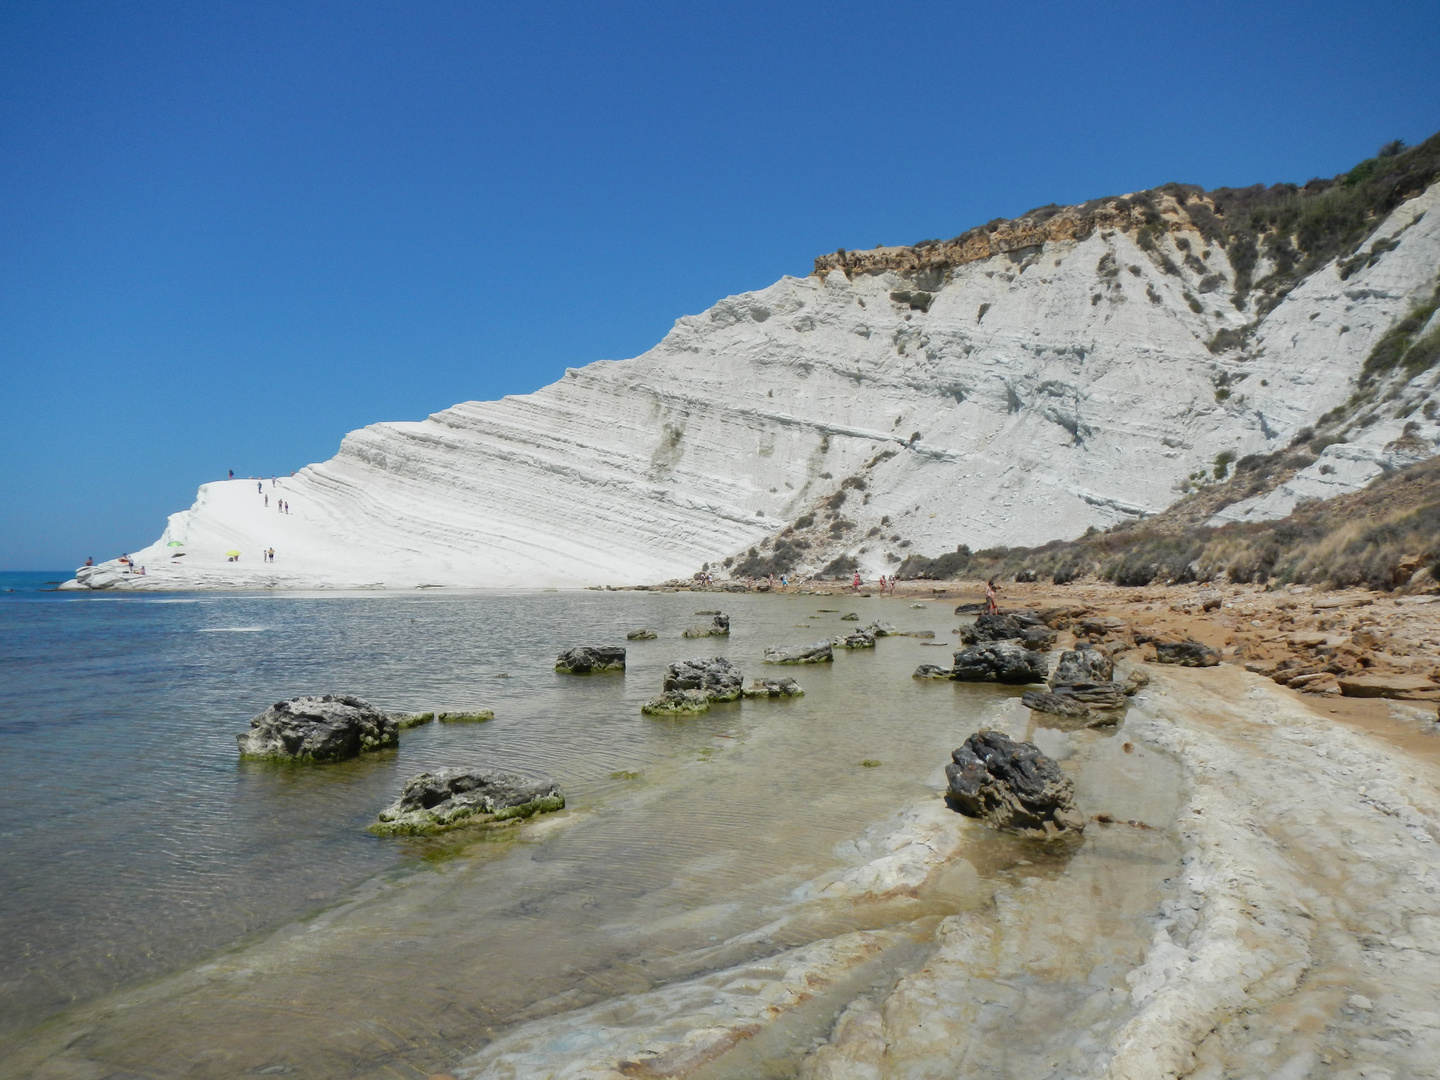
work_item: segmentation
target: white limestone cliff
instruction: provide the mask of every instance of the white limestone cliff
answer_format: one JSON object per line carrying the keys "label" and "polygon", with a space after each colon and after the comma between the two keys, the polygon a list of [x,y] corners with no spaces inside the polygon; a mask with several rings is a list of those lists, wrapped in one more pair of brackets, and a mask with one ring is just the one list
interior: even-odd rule
{"label": "white limestone cliff", "polygon": [[[80,571],[72,588],[545,587],[646,583],[686,575],[746,550],[802,515],[828,505],[808,532],[801,570],[815,571],[838,553],[854,554],[866,577],[889,571],[908,553],[1041,543],[1161,510],[1224,450],[1240,455],[1276,449],[1351,394],[1365,357],[1387,329],[1434,291],[1440,260],[1440,184],[1396,209],[1374,235],[1399,241],[1344,281],[1333,263],[1309,276],[1240,339],[1254,315],[1232,305],[1235,275],[1221,247],[1209,247],[1174,205],[1161,206],[1168,226],[1152,244],[1121,223],[1085,232],[1050,224],[945,268],[831,270],[722,300],[707,312],[682,318],[659,345],[631,361],[596,361],[533,393],[457,405],[420,422],[379,423],[345,436],[336,457],[279,480],[206,483],[190,509],[173,515],[159,540],[134,556],[143,578],[112,562]],[[1365,430],[1363,445],[1331,447],[1326,458],[1370,462],[1314,475],[1330,486],[1362,484],[1404,431],[1389,420]],[[1230,508],[1226,517],[1245,521],[1282,514],[1309,491],[1308,470],[1279,493]],[[1402,453],[1433,454],[1440,428],[1418,414]],[[1246,343],[1216,354],[1206,346],[1224,329]]]}

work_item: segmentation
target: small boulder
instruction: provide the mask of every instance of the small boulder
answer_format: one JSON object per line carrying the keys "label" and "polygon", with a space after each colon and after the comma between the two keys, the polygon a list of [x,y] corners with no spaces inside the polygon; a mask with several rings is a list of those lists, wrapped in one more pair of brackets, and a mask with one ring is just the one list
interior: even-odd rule
{"label": "small boulder", "polygon": [[767,647],[764,652],[764,662],[774,664],[804,664],[828,662],[833,661],[833,653],[831,644],[827,639],[807,644]]}
{"label": "small boulder", "polygon": [[613,646],[582,646],[567,650],[558,656],[555,665],[555,670],[560,673],[587,674],[594,672],[624,671],[626,666],[626,652],[623,647]]}
{"label": "small boulder", "polygon": [[954,653],[953,679],[964,681],[996,681],[1009,684],[1043,683],[1046,679],[1048,664],[1044,654],[1030,650],[1015,642],[999,641],[980,644]]}
{"label": "small boulder", "polygon": [[715,636],[728,636],[730,632],[730,623],[727,616],[717,613],[710,624],[688,628],[681,633],[684,638],[695,638]]}
{"label": "small boulder", "polygon": [[640,640],[655,640],[658,636],[653,630],[643,629],[634,630],[627,633],[627,640],[635,641]]}
{"label": "small boulder", "polygon": [[1081,643],[1076,649],[1063,651],[1050,680],[1052,686],[1058,683],[1103,682],[1113,679],[1114,667],[1112,659],[1106,652],[1087,643]]}
{"label": "small boulder", "polygon": [[662,687],[666,691],[699,690],[710,701],[735,701],[741,696],[743,677],[739,668],[724,657],[709,657],[678,661],[668,666]]}
{"label": "small boulder", "polygon": [[912,677],[918,679],[951,679],[953,675],[951,669],[931,664],[921,664],[915,670]]}
{"label": "small boulder", "polygon": [[1201,643],[1191,640],[1180,642],[1155,641],[1156,662],[1191,667],[1203,667],[1216,666],[1220,660],[1219,653]]}
{"label": "small boulder", "polygon": [[1123,709],[1128,703],[1125,685],[1111,681],[1096,682],[1056,683],[1052,685],[1052,693],[1059,695],[1065,695],[1094,709],[1111,710]]}
{"label": "small boulder", "polygon": [[1049,691],[1026,691],[1021,699],[1024,706],[1035,711],[1069,718],[1089,720],[1092,714],[1088,705],[1068,694]]}
{"label": "small boulder", "polygon": [[862,629],[850,634],[837,637],[831,640],[831,645],[838,648],[855,649],[874,648],[876,641],[876,636],[867,629]]}
{"label": "small boulder", "polygon": [[892,636],[899,633],[894,625],[876,620],[871,622],[865,629],[877,637]]}
{"label": "small boulder", "polygon": [[1035,616],[1016,613],[1004,613],[990,614],[981,612],[972,625],[961,628],[961,639],[964,644],[971,645],[990,641],[1021,640],[1031,649],[1048,649],[1054,641],[1057,634]]}
{"label": "small boulder", "polygon": [[1122,685],[1124,693],[1128,696],[1132,696],[1150,683],[1149,675],[1140,670],[1136,669],[1129,674]]}
{"label": "small boulder", "polygon": [[971,735],[962,746],[952,752],[952,763],[945,768],[948,784],[947,801],[959,811],[1001,829],[1042,829],[1048,834],[1083,829],[1084,819],[1075,808],[1073,783],[1052,759],[1048,758],[1032,743],[1015,741],[996,731],[981,731]]}
{"label": "small boulder", "polygon": [[380,812],[378,821],[368,830],[379,835],[395,835],[435,833],[459,827],[559,810],[565,806],[564,796],[553,780],[494,770],[443,769],[434,773],[426,772],[409,779],[395,803]]}
{"label": "small boulder", "polygon": [[436,718],[436,714],[432,712],[413,712],[415,713],[394,714],[399,728],[403,730],[432,723]]}
{"label": "small boulder", "polygon": [[316,763],[345,760],[363,753],[398,745],[399,718],[380,710],[359,698],[346,695],[327,694],[322,696],[302,696],[279,702],[251,720],[249,731],[236,736],[242,758]]}
{"label": "small boulder", "polygon": [[804,696],[804,691],[794,679],[789,677],[778,679],[754,679],[749,687],[743,689],[743,697],[748,698],[775,698]]}
{"label": "small boulder", "polygon": [[708,712],[710,705],[710,698],[703,692],[697,689],[688,690],[669,690],[645,703],[640,710],[645,714],[667,716]]}

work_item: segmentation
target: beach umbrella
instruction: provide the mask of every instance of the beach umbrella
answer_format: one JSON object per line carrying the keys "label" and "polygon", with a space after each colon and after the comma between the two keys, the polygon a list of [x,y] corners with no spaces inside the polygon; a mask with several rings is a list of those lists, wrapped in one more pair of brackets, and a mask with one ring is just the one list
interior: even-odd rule
{"label": "beach umbrella", "polygon": [[179,547],[184,546],[182,542],[176,541],[168,542],[167,547]]}
{"label": "beach umbrella", "polygon": [[241,552],[237,550],[232,550],[225,552],[226,555],[232,557],[237,557],[241,555]]}

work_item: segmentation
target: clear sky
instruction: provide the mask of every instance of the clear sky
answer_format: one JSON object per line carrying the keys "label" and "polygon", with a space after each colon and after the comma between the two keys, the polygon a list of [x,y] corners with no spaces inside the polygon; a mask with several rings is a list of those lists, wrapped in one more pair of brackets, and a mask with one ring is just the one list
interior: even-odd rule
{"label": "clear sky", "polygon": [[286,472],[332,455],[345,431],[383,420],[420,418],[456,402],[535,390],[578,364],[637,355],[660,339],[676,317],[809,268],[816,253],[951,236],[993,218],[1179,180],[1211,187],[1336,175],[1395,137],[1414,143],[1440,128],[1440,2],[1405,3],[850,3],[449,3],[0,0],[0,569],[59,569],[147,544],[209,478]]}

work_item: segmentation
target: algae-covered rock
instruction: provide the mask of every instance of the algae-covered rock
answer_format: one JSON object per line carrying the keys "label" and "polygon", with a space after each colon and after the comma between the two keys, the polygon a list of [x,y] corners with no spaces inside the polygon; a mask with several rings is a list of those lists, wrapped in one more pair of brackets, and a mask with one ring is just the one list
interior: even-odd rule
{"label": "algae-covered rock", "polygon": [[710,698],[703,692],[697,689],[669,690],[642,705],[641,712],[647,715],[670,716],[704,713],[710,709]]}
{"label": "algae-covered rock", "polygon": [[436,718],[436,714],[432,711],[418,712],[395,714],[398,726],[402,730],[425,725],[433,722]]}
{"label": "algae-covered rock", "polygon": [[688,638],[696,638],[714,636],[728,636],[730,632],[730,622],[728,617],[722,613],[716,612],[710,624],[692,627],[683,631],[682,636]]}
{"label": "algae-covered rock", "polygon": [[751,685],[743,690],[744,698],[775,698],[803,696],[804,691],[793,678],[770,679],[753,679]]}
{"label": "algae-covered rock", "polygon": [[564,796],[555,782],[547,778],[529,777],[505,771],[476,769],[445,769],[434,773],[422,773],[407,782],[396,802],[380,812],[378,821],[368,830],[379,835],[424,834],[558,810],[565,806]]}
{"label": "algae-covered rock", "polygon": [[438,714],[437,718],[440,723],[478,723],[487,722],[494,719],[494,711],[487,709],[468,711],[442,712]]}
{"label": "algae-covered rock", "polygon": [[613,646],[582,646],[567,650],[558,656],[555,665],[555,671],[562,673],[585,674],[595,672],[624,671],[626,666],[626,652],[623,647]]}
{"label": "algae-covered rock", "polygon": [[242,758],[247,759],[318,763],[344,760],[363,753],[398,745],[399,719],[353,696],[328,694],[317,696],[302,696],[279,702],[250,721],[251,730],[236,736]]}
{"label": "algae-covered rock", "polygon": [[708,657],[678,661],[668,666],[662,687],[666,691],[699,690],[711,701],[735,701],[741,696],[743,677],[739,668],[725,657]]}
{"label": "algae-covered rock", "polygon": [[854,649],[875,648],[876,634],[867,628],[863,628],[853,633],[831,639],[831,645],[838,648]]}

